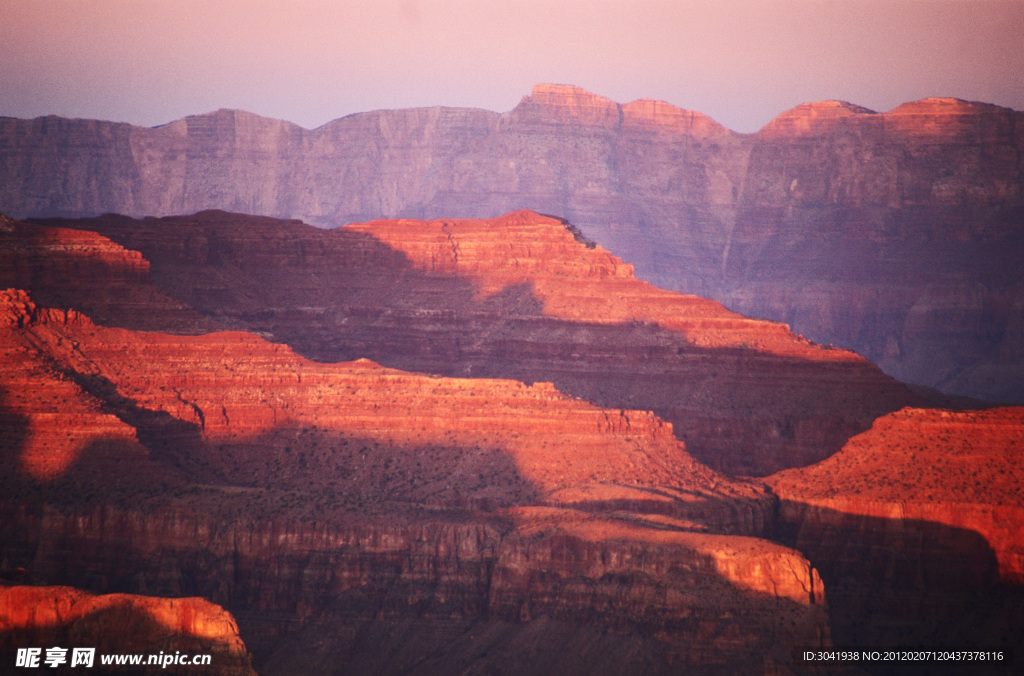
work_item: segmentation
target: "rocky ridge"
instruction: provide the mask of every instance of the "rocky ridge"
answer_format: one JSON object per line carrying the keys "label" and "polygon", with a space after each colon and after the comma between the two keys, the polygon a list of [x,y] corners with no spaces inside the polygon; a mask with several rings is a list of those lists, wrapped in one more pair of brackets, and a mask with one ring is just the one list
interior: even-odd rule
{"label": "rocky ridge", "polygon": [[734,134],[702,115],[653,100],[619,104],[576,87],[539,85],[508,113],[445,108],[379,111],[345,117],[312,130],[242,112],[223,110],[154,128],[50,117],[33,120],[0,119],[0,209],[17,216],[95,215],[107,212],[160,216],[215,208],[303,220],[323,227],[386,218],[488,217],[522,208],[559,215],[578,225],[586,235],[636,265],[640,276],[664,287],[713,298],[739,312],[785,322],[813,339],[854,349],[900,379],[958,394],[1023,403],[1020,345],[1024,343],[1024,286],[1019,223],[1024,222],[1021,112],[955,99],[924,99],[881,114],[844,102],[807,103],[784,113],[755,135]]}
{"label": "rocky ridge", "polygon": [[[64,225],[96,226],[104,235],[7,221],[5,231],[26,258],[56,263],[31,265],[33,293],[66,286],[61,305],[45,308],[18,290],[4,295],[5,524],[2,570],[97,591],[205,596],[233,611],[263,673],[303,671],[343,662],[357,669],[381,668],[380,656],[360,647],[369,635],[389,649],[391,671],[435,671],[488,663],[514,664],[526,651],[547,664],[563,664],[566,642],[586,647],[586,664],[599,673],[672,672],[681,662],[713,672],[770,671],[792,660],[786,645],[836,643],[931,645],[1020,642],[1013,619],[1019,593],[1014,455],[1020,411],[941,411],[917,409],[861,409],[867,425],[833,433],[842,451],[827,460],[767,478],[782,504],[756,483],[728,478],[691,459],[671,425],[640,409],[579,398],[588,377],[611,372],[604,391],[637,377],[648,391],[659,368],[677,391],[697,387],[701,370],[737,369],[716,396],[757,388],[762,370],[783,393],[836,377],[848,402],[880,397],[897,408],[908,394],[853,354],[811,345],[775,323],[744,319],[709,301],[660,291],[633,278],[631,268],[558,220],[523,212],[488,221],[382,221],[324,233],[298,223],[212,212],[181,218],[135,220],[112,217]],[[117,299],[74,291],[78,257],[134,270],[156,306],[144,321],[179,335],[124,330]],[[334,363],[348,349],[415,366],[412,371],[362,360]],[[65,256],[32,253],[64,237],[79,244]],[[194,336],[194,317],[233,330]],[[106,314],[108,326],[97,325],[75,307]],[[821,419],[792,408],[811,430],[825,418],[825,402]],[[441,466],[453,465],[458,481],[447,484]],[[817,388],[799,406],[830,396]],[[915,483],[918,463],[936,467]],[[738,405],[729,424],[747,424]],[[555,385],[540,380],[546,360]],[[277,344],[237,329],[256,328]],[[829,590],[826,613],[818,568]],[[922,434],[941,441],[932,454]],[[756,360],[731,360],[747,349]],[[774,533],[788,548],[762,539]]]}
{"label": "rocky ridge", "polygon": [[82,310],[101,323],[114,323],[127,328],[193,333],[207,332],[216,329],[216,324],[161,292],[149,283],[150,264],[139,252],[127,249],[95,233],[76,229],[46,229],[26,227],[23,223],[0,214],[0,288],[20,288],[30,290],[34,301],[46,307]]}
{"label": "rocky ridge", "polygon": [[813,466],[783,471],[765,480],[780,499],[779,526],[781,540],[801,550],[819,567],[831,594],[835,634],[858,644],[888,643],[921,644],[937,640],[977,645],[988,641],[1019,648],[1024,642],[1020,631],[1021,586],[1024,581],[1024,484],[1019,459],[1024,449],[1024,408],[959,411],[908,408],[879,418],[870,430],[852,438],[839,453]]}
{"label": "rocky ridge", "polygon": [[782,501],[821,506],[839,512],[882,518],[916,519],[974,531],[982,535],[994,553],[1000,579],[1017,584],[1024,583],[1024,482],[1018,460],[1024,449],[1024,409],[1007,407],[976,411],[957,411],[926,409],[907,409],[879,418],[871,429],[851,439],[840,452],[815,466],[781,472],[767,480]]}

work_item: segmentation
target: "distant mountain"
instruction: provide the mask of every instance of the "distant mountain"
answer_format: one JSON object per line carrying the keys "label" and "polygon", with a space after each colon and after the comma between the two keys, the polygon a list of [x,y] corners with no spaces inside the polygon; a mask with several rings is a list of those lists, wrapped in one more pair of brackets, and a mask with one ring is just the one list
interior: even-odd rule
{"label": "distant mountain", "polygon": [[811,339],[854,349],[898,378],[958,394],[1024,404],[1024,112],[952,99],[924,99],[881,114],[844,102],[807,103],[781,115],[754,135],[735,134],[703,115],[651,100],[621,105],[572,86],[539,85],[509,113],[443,108],[378,111],[348,116],[312,130],[242,112],[223,110],[150,129],[115,123],[47,117],[33,120],[0,119],[0,210],[15,216],[170,215],[215,208],[301,220],[324,227],[379,218],[489,217],[523,208],[567,218],[590,238],[635,264],[638,275],[664,287],[711,297],[740,312],[785,322]]}

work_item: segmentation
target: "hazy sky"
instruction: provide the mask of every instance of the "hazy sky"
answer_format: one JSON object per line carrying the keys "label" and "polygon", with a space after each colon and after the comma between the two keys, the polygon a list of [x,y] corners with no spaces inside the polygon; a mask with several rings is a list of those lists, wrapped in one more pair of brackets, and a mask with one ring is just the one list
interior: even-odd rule
{"label": "hazy sky", "polygon": [[31,117],[47,114],[116,120],[151,126],[220,108],[237,108],[314,127],[346,114],[374,109],[442,105],[508,111],[538,82],[575,84],[620,102],[649,97],[701,112],[738,131],[754,131],[782,111],[809,100],[843,99],[881,111],[925,96],[953,96],[1024,109],[1024,0],[409,0],[0,0],[0,115]]}

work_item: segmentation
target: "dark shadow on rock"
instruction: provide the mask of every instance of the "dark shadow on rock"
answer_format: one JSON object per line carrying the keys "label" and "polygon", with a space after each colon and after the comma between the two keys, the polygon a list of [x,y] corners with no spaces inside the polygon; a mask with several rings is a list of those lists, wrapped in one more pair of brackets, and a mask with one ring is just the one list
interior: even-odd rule
{"label": "dark shadow on rock", "polygon": [[[802,552],[819,572],[825,585],[834,645],[872,650],[880,647],[917,648],[999,648],[1012,650],[1017,660],[1024,652],[1024,588],[1001,582],[995,553],[982,535],[975,531],[923,520],[882,518],[842,512],[828,508],[787,501],[781,507],[775,539]],[[1013,665],[929,664],[920,673],[942,674],[1013,673]],[[872,674],[902,674],[915,665],[860,664]]]}
{"label": "dark shadow on rock", "polygon": [[23,451],[28,433],[28,418],[10,403],[10,396],[6,387],[0,383],[0,462],[0,466],[5,474],[15,473],[20,465],[20,458]]}
{"label": "dark shadow on rock", "polygon": [[[774,666],[784,673],[823,673],[791,664],[786,647],[769,643],[743,646],[738,634],[757,625],[757,620],[748,617],[732,623],[732,645],[727,648],[715,644],[731,640],[724,636],[695,635],[690,641],[671,640],[664,629],[638,626],[610,627],[607,614],[590,620],[544,614],[528,619],[511,618],[496,614],[473,617],[428,613],[361,618],[354,613],[327,613],[270,645],[255,656],[260,673],[269,676],[304,673],[341,675],[363,673],[443,676],[461,674],[509,674],[540,675],[559,674],[614,676],[641,674],[672,676],[679,674],[714,675],[771,672]],[[801,613],[792,602],[776,603],[750,595],[746,608],[763,617],[778,610],[776,617]],[[715,620],[704,616],[705,630],[711,629]],[[720,609],[699,609],[709,616]],[[677,625],[668,631],[681,632]]]}
{"label": "dark shadow on rock", "polygon": [[30,568],[33,554],[38,543],[38,515],[37,510],[27,506],[28,501],[38,503],[41,496],[39,485],[22,476],[22,457],[28,432],[28,418],[10,404],[10,396],[4,386],[0,384],[0,482],[0,489],[6,493],[6,498],[0,505],[0,553],[0,582],[17,584],[32,581]]}
{"label": "dark shadow on rock", "polygon": [[[47,516],[45,540],[35,562],[65,583],[99,592],[120,591],[153,595],[200,595],[231,610],[261,673],[511,673],[573,673],[630,674],[646,664],[647,673],[748,673],[790,663],[793,646],[819,645],[827,638],[826,616],[822,607],[740,587],[716,572],[716,563],[706,552],[647,539],[586,540],[560,532],[524,534],[486,514],[437,510],[407,519],[399,514],[347,524],[283,517],[226,522],[212,510],[166,513],[102,507],[102,519],[95,510]],[[182,502],[202,505],[201,499],[185,497]],[[594,565],[610,568],[595,576]]]}
{"label": "dark shadow on rock", "polygon": [[58,364],[53,365],[57,371],[77,384],[83,391],[99,400],[104,411],[114,415],[123,422],[135,428],[138,439],[150,452],[155,460],[180,473],[194,477],[202,477],[208,482],[214,479],[215,473],[202,452],[205,443],[202,436],[202,413],[195,406],[200,422],[196,423],[183,420],[163,411],[157,411],[141,406],[133,399],[123,396],[110,380],[99,374],[85,374]]}
{"label": "dark shadow on rock", "polygon": [[[4,556],[20,553],[37,581],[72,585],[98,593],[122,592],[166,596],[202,596],[226,607],[239,619],[243,637],[261,665],[274,663],[284,670],[310,664],[336,665],[331,669],[383,673],[450,673],[450,667],[549,674],[552,665],[582,664],[597,673],[626,674],[644,666],[651,673],[672,673],[683,665],[695,673],[732,673],[760,669],[768,659],[786,664],[788,649],[779,638],[821,628],[820,612],[786,599],[747,591],[720,577],[708,555],[678,547],[684,558],[644,540],[592,542],[559,533],[519,536],[514,523],[493,508],[536,501],[537,491],[517,475],[508,453],[501,448],[413,447],[386,444],[318,428],[282,427],[213,447],[208,441],[198,452],[230,459],[215,466],[221,485],[162,484],[157,471],[146,474],[131,466],[122,469],[138,481],[122,491],[80,493],[74,500],[46,493],[30,504],[5,506]],[[664,557],[671,579],[661,583],[636,567],[594,578],[586,569],[595,561],[637,556]],[[462,496],[444,484],[462,452],[484,457],[477,494],[466,476],[457,476]],[[99,455],[109,454],[111,440],[99,439],[82,449],[65,478],[73,487]],[[84,384],[123,415],[145,417],[100,381]],[[666,583],[681,594],[679,602],[664,603]],[[154,463],[174,464],[179,458],[154,453]],[[643,526],[643,504],[636,519],[624,518],[630,526]],[[364,454],[373,463],[368,472],[357,471]],[[500,565],[505,593],[499,593],[495,567]],[[521,549],[532,572],[522,577]],[[303,643],[312,639],[321,644],[307,653]],[[645,594],[661,609],[648,611]],[[373,640],[389,650],[367,649]],[[617,519],[595,503],[592,510]],[[582,515],[565,509],[569,521]]]}
{"label": "dark shadow on rock", "polygon": [[138,256],[137,252],[128,251],[100,236],[87,232],[79,234],[80,241],[71,241],[48,230],[28,223],[10,222],[8,228],[0,229],[0,288],[17,288],[27,291],[37,305],[64,310],[74,309],[86,315],[99,325],[191,335],[209,332],[222,328],[214,321],[164,293],[149,281],[149,263]]}
{"label": "dark shadow on rock", "polygon": [[[304,470],[293,477],[272,462],[275,453],[288,453],[275,438],[249,437],[217,452],[274,450],[269,458],[250,456],[207,467],[211,485],[178,486],[139,497],[141,507],[112,505],[99,499],[84,506],[42,505],[33,562],[42,578],[96,590],[201,595],[231,608],[259,647],[339,608],[357,618],[488,617],[515,624],[546,616],[585,626],[597,623],[656,642],[663,627],[684,638],[678,650],[725,662],[709,668],[716,673],[736,672],[728,656],[743,653],[743,666],[754,666],[779,637],[779,626],[801,615],[805,607],[769,594],[752,594],[714,572],[715,561],[694,551],[690,568],[681,567],[679,592],[692,602],[692,612],[676,619],[648,614],[647,604],[623,591],[652,582],[644,569],[591,577],[578,568],[604,548],[624,543],[576,543],[569,536],[552,543],[554,570],[535,557],[535,596],[514,594],[495,603],[494,568],[513,524],[485,511],[492,506],[470,494],[454,507],[434,503],[386,460],[456,452],[451,446],[372,448],[378,469],[366,475],[341,476],[338,487],[331,480],[354,466],[363,438],[314,430],[313,437],[291,451],[306,458],[286,463]],[[329,350],[353,350],[392,366],[421,364],[416,370],[453,375],[492,375],[526,381],[553,380],[566,392],[599,403],[664,412],[693,450],[720,466],[741,463],[745,445],[728,458],[715,454],[734,442],[726,432],[741,427],[740,439],[757,440],[769,432],[749,423],[760,408],[784,451],[806,442],[800,421],[834,415],[844,400],[883,409],[873,389],[862,395],[833,385],[856,384],[858,375],[835,369],[825,379],[840,401],[806,389],[823,376],[814,365],[781,362],[785,373],[751,388],[748,372],[779,360],[747,350],[705,350],[668,331],[650,324],[610,325],[567,321],[537,315],[538,301],[527,285],[517,285],[486,299],[466,280],[417,272],[405,257],[367,236],[341,231],[324,238],[295,223],[247,221],[252,237],[240,239],[202,230],[194,221],[161,220],[154,231],[123,218],[124,237],[153,237],[137,246],[154,260],[153,278],[191,305],[223,322],[270,334],[312,357],[343,359]],[[120,395],[109,380],[68,373],[84,388],[156,446],[156,461],[193,467],[191,455],[211,450],[195,423],[184,428]],[[517,476],[504,448],[489,448],[500,475],[479,478],[523,489],[495,506],[533,500],[528,482]],[[858,411],[828,434],[832,447],[880,413]],[[360,489],[381,493],[395,503],[361,504]],[[616,367],[594,376],[592,366],[602,358]],[[182,247],[161,258],[145,247]],[[201,217],[229,223],[240,217],[215,213]],[[494,314],[510,303],[523,315]],[[284,428],[267,433],[293,435],[304,430]],[[258,464],[272,474],[247,476]],[[180,445],[159,446],[180,432]],[[87,463],[93,449],[84,448],[78,462]],[[884,394],[891,381],[878,379]],[[606,606],[586,605],[596,597]],[[787,380],[794,368],[802,377]]]}

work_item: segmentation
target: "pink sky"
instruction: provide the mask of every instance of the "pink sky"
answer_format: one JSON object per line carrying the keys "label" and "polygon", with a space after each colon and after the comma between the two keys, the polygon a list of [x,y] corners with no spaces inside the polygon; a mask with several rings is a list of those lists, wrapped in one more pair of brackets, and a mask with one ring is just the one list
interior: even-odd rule
{"label": "pink sky", "polygon": [[343,115],[374,109],[442,105],[509,111],[538,82],[575,84],[619,102],[651,97],[707,114],[737,131],[754,131],[782,111],[806,101],[841,99],[882,111],[925,96],[952,96],[1024,109],[1024,0],[585,0],[375,0],[63,0],[0,0],[0,115],[31,117],[47,114],[116,120],[151,126],[220,108],[238,108],[312,128]]}

